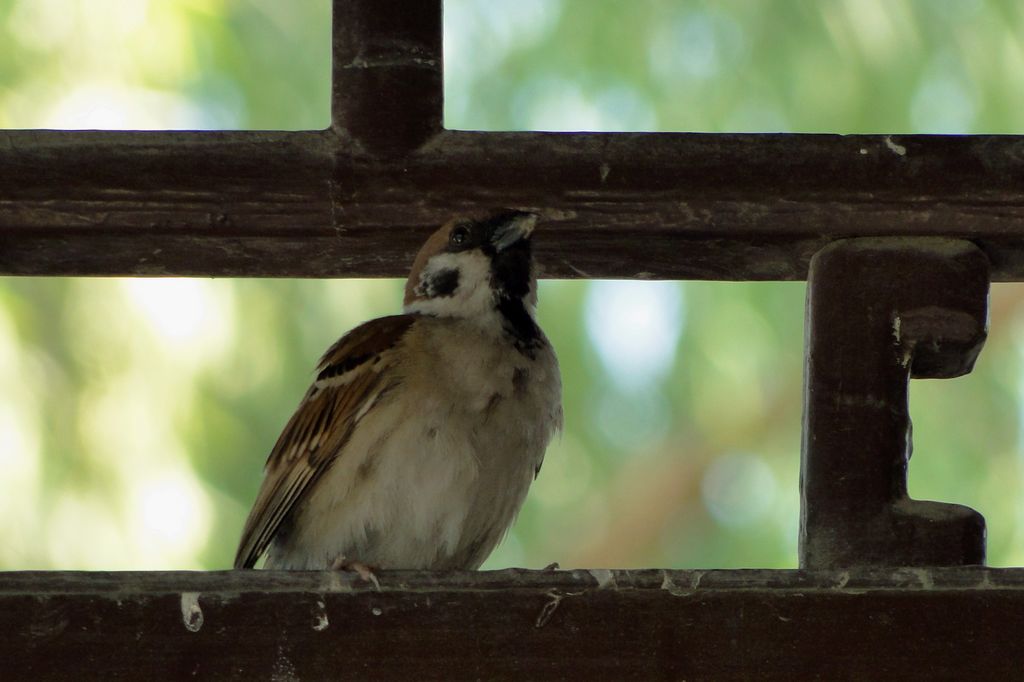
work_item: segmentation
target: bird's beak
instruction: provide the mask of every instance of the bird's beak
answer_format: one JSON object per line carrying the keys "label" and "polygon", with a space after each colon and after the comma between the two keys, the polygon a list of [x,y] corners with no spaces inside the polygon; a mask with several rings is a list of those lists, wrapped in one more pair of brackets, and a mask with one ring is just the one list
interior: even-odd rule
{"label": "bird's beak", "polygon": [[503,224],[496,229],[491,237],[491,242],[496,251],[500,252],[521,240],[528,238],[531,234],[536,224],[538,218],[536,214],[522,212],[514,214]]}

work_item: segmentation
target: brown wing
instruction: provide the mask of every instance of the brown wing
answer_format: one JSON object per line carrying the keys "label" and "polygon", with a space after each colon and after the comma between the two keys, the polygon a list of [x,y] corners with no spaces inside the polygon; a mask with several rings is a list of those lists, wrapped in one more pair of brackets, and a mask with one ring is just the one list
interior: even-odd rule
{"label": "brown wing", "polygon": [[251,568],[267,548],[280,527],[281,523],[338,455],[342,447],[349,438],[366,406],[392,387],[394,379],[387,376],[387,361],[380,361],[399,341],[415,320],[416,315],[397,315],[372,320],[352,330],[330,348],[320,361],[317,378],[284,429],[267,460],[263,483],[245,525],[234,563],[236,568]]}

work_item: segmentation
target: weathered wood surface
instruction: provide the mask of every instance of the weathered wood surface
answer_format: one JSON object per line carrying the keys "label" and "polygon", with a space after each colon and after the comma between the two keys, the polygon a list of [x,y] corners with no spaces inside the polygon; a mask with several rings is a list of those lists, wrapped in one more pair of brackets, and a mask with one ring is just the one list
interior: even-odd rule
{"label": "weathered wood surface", "polygon": [[907,467],[913,448],[909,400],[910,378],[954,378],[970,372],[986,340],[988,326],[989,264],[985,256],[967,240],[919,239],[912,242],[900,239],[853,239],[831,244],[813,257],[807,288],[801,487],[800,566],[819,569],[859,566],[943,566],[985,563],[986,523],[979,512],[961,505],[910,499],[907,488]]}
{"label": "weathered wood surface", "polygon": [[972,239],[991,259],[995,280],[1024,280],[1024,137],[641,134],[637,133],[492,133],[444,131],[407,156],[367,153],[361,144],[340,132],[110,132],[0,131],[0,273],[29,275],[358,276],[403,276],[424,236],[452,214],[513,206],[539,210],[546,217],[537,234],[538,255],[546,276],[779,280],[805,278],[811,255],[833,240],[854,236],[942,236]]}
{"label": "weathered wood surface", "polygon": [[538,254],[545,276],[761,280],[805,278],[811,255],[835,239],[864,236],[939,236],[972,239],[991,259],[995,280],[1024,279],[1024,138],[1012,136],[887,136],[480,132],[442,130],[442,0],[334,0],[332,127],[324,132],[119,132],[0,131],[0,274],[43,275],[346,276],[404,276],[421,241],[451,215],[514,207],[537,210],[546,218],[536,236]]}
{"label": "weathered wood surface", "polygon": [[442,0],[336,0],[333,5],[333,34],[332,127],[362,151],[386,156],[403,155],[414,150],[443,129],[443,99]]}
{"label": "weathered wood surface", "polygon": [[176,680],[463,679],[910,680],[1018,679],[1024,669],[1024,650],[1018,645],[1024,622],[1024,569],[955,568],[951,569],[876,569],[853,572],[745,571],[508,571],[467,574],[381,573],[381,591],[334,573],[6,573],[0,579],[0,655],[3,680]]}

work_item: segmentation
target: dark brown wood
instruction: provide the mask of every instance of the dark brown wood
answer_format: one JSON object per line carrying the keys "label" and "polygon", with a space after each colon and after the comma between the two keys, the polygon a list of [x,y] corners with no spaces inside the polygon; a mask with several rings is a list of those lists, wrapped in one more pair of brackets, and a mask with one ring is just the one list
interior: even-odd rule
{"label": "dark brown wood", "polygon": [[995,280],[1024,280],[1024,138],[1008,137],[495,133],[444,131],[408,157],[375,156],[349,138],[331,131],[286,133],[250,132],[221,133],[4,131],[0,133],[0,273],[29,275],[354,276],[404,276],[418,245],[435,226],[453,214],[516,206],[542,211],[546,219],[537,232],[538,254],[546,276],[779,280],[805,278],[811,255],[833,240],[857,236],[944,236],[971,239],[989,256]]}
{"label": "dark brown wood", "polygon": [[325,133],[221,132],[199,133],[0,131],[0,272],[7,274],[93,275],[116,274],[161,275],[179,274],[236,276],[285,273],[281,264],[309,259],[327,268],[316,246],[338,238],[331,226],[330,177],[336,143],[327,141]]}
{"label": "dark brown wood", "polygon": [[443,114],[442,37],[442,0],[344,0],[333,4],[333,84],[332,115],[334,128],[341,136],[349,136],[362,151],[383,155],[396,155],[410,152],[441,131]]}
{"label": "dark brown wood", "polygon": [[951,378],[970,372],[987,334],[988,260],[972,243],[953,239],[852,239],[834,243],[817,254],[811,264],[807,297],[805,390],[801,482],[802,496],[800,566],[815,569],[878,565],[892,566],[982,564],[985,557],[985,525],[982,516],[969,507],[907,498],[907,466],[912,450],[908,397],[909,378]]}
{"label": "dark brown wood", "polygon": [[0,578],[0,656],[4,680],[210,680],[429,679],[845,680],[998,680],[1019,678],[1024,662],[1018,636],[1024,626],[1024,569],[938,569],[903,569],[850,572],[742,571],[640,571],[504,572],[448,575],[383,572],[380,592],[344,575],[325,573],[9,573]]}

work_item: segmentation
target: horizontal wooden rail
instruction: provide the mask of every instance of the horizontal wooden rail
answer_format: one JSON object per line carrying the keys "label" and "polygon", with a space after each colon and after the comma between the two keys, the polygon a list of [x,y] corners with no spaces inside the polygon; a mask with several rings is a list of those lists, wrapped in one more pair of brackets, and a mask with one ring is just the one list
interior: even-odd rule
{"label": "horizontal wooden rail", "polygon": [[0,131],[0,274],[43,275],[346,276],[403,276],[425,235],[454,214],[485,212],[501,207],[533,208],[546,218],[536,240],[545,276],[765,280],[806,279],[811,255],[838,238],[882,236],[935,236],[971,239],[987,254],[997,280],[1024,280],[1024,138],[1016,136],[878,136],[714,134],[479,132],[443,130],[442,0],[334,0],[332,126],[324,132],[160,132]]}
{"label": "horizontal wooden rail", "polygon": [[302,132],[119,132],[0,131],[0,273],[26,275],[403,276],[426,233],[454,213],[474,213],[510,205],[538,210],[547,217],[537,236],[539,256],[545,276],[775,280],[805,279],[810,256],[833,240],[858,236],[941,236],[971,239],[989,256],[995,280],[1024,280],[1024,138],[1011,136],[886,136],[441,132],[407,155],[371,152],[334,130]]}
{"label": "horizontal wooden rail", "polygon": [[606,570],[485,572],[453,574],[383,572],[379,590],[339,573],[281,573],[252,571],[211,573],[7,573],[0,580],[0,655],[3,679],[63,680],[112,679],[291,679],[592,679],[782,680],[889,679],[912,680],[1015,679],[1024,667],[1019,635],[1024,627],[1024,569],[953,568],[949,569],[877,569],[852,572]]}

